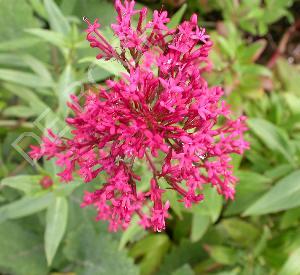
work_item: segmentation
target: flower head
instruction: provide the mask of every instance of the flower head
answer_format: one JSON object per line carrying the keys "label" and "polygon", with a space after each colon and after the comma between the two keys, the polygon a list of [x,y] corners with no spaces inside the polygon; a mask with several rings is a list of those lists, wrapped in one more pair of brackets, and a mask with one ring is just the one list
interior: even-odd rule
{"label": "flower head", "polygon": [[52,181],[51,177],[47,176],[45,176],[39,181],[41,182],[39,182],[41,186],[43,189],[47,189],[51,187],[53,184],[53,179]]}
{"label": "flower head", "polygon": [[[212,44],[204,29],[198,27],[196,14],[175,29],[169,29],[167,13],[155,11],[150,22],[146,20],[147,9],[134,10],[134,1],[116,1],[115,3],[117,14],[117,22],[111,26],[120,42],[119,48],[113,48],[100,33],[97,19],[92,25],[88,20],[87,39],[92,46],[100,49],[97,58],[115,59],[123,65],[127,71],[120,79],[107,81],[107,88],[99,87],[98,92],[86,91],[84,104],[81,108],[78,100],[74,95],[69,105],[75,115],[65,121],[72,127],[72,138],[61,138],[50,132],[40,149],[33,147],[32,157],[38,158],[42,155],[57,159],[57,165],[63,167],[63,171],[58,174],[63,181],[70,181],[74,173],[79,174],[85,182],[90,182],[104,171],[107,176],[106,182],[95,192],[85,194],[82,206],[93,205],[98,211],[97,220],[107,220],[110,224],[109,230],[126,229],[135,213],[140,217],[140,224],[145,228],[151,228],[157,231],[164,230],[170,202],[162,200],[164,192],[177,192],[186,208],[205,199],[202,192],[204,186],[209,184],[227,198],[232,199],[234,195],[234,187],[237,180],[233,175],[230,153],[242,154],[249,144],[243,140],[243,133],[247,130],[244,123],[245,116],[232,121],[228,107],[222,100],[223,90],[219,87],[209,87],[202,73],[210,69],[208,54]],[[137,164],[143,161],[153,175],[146,192],[139,187],[142,175],[137,174]],[[162,183],[169,186],[166,190],[162,187]]]}

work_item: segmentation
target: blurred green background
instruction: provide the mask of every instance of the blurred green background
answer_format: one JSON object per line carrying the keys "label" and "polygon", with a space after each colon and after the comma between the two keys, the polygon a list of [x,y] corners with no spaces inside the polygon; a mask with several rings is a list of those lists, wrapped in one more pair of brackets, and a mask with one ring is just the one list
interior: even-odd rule
{"label": "blurred green background", "polygon": [[[150,9],[168,9],[174,27],[195,12],[199,15],[199,24],[207,29],[215,45],[210,56],[214,65],[213,70],[207,77],[211,85],[220,85],[225,88],[226,97],[237,115],[243,113],[247,115],[250,130],[247,135],[252,147],[243,158],[234,157],[235,173],[240,178],[235,202],[225,201],[211,189],[206,191],[207,201],[189,209],[184,209],[172,192],[167,192],[172,208],[166,232],[154,233],[144,231],[134,221],[126,232],[108,233],[106,224],[94,221],[94,209],[80,209],[80,204],[84,189],[93,188],[93,184],[83,185],[78,179],[67,185],[60,184],[56,176],[57,168],[53,161],[43,161],[33,166],[27,154],[30,144],[38,142],[46,128],[65,132],[64,118],[69,114],[66,104],[71,93],[78,93],[107,79],[118,75],[122,69],[118,63],[113,62],[95,61],[95,53],[85,40],[83,15],[92,20],[99,16],[103,33],[113,45],[117,42],[108,26],[116,19],[112,1],[96,0],[0,0],[0,236],[0,274],[33,275],[53,274],[120,275],[142,274],[179,275],[206,274],[232,275],[239,274],[272,274],[289,275],[300,274],[300,45],[300,0],[169,0],[163,1],[155,0],[139,1],[138,6],[146,6]],[[47,175],[55,183],[48,188],[43,188],[40,182]],[[141,170],[143,176],[142,181],[149,181],[149,173],[146,167]]]}

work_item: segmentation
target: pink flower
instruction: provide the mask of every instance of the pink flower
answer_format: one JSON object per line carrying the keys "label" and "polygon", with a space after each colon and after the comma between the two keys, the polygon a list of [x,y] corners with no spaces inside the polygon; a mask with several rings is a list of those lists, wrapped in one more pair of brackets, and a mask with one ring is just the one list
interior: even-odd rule
{"label": "pink flower", "polygon": [[152,209],[151,223],[155,231],[160,232],[163,230],[165,230],[165,219],[169,217],[168,210],[170,206],[170,204],[168,200],[163,207],[163,205],[161,205]]}
{"label": "pink flower", "polygon": [[[222,101],[223,91],[220,87],[209,87],[202,73],[210,69],[208,54],[212,44],[204,30],[198,27],[196,14],[173,30],[169,29],[166,24],[169,20],[166,12],[155,11],[151,22],[146,22],[146,9],[134,10],[134,1],[116,1],[117,21],[112,27],[120,42],[119,47],[113,48],[105,39],[98,29],[100,25],[97,20],[92,25],[88,20],[87,39],[92,45],[100,50],[97,58],[116,59],[128,70],[119,80],[108,80],[106,89],[100,86],[98,92],[86,91],[84,103],[82,107],[75,95],[68,105],[73,111],[74,115],[66,120],[72,130],[72,138],[59,137],[50,131],[49,136],[44,138],[41,148],[33,147],[31,155],[34,159],[43,156],[57,159],[56,163],[64,169],[58,174],[63,181],[71,181],[75,172],[86,182],[94,180],[100,173],[105,172],[107,180],[94,192],[85,194],[82,207],[93,205],[98,211],[96,219],[109,221],[109,230],[127,229],[134,215],[140,217],[140,226],[158,231],[165,230],[170,203],[163,200],[163,192],[176,192],[187,208],[205,199],[202,192],[204,185],[209,184],[226,198],[233,199],[236,180],[233,174],[233,168],[230,163],[230,153],[242,154],[249,146],[243,138],[243,133],[247,130],[244,116],[235,120],[231,120],[229,107]],[[153,175],[147,190],[141,191],[140,182],[142,175],[137,175],[136,161],[145,163]],[[167,191],[162,186],[162,181],[169,185]],[[137,24],[132,23],[133,16],[137,18]]]}
{"label": "pink flower", "polygon": [[47,189],[51,187],[53,184],[53,179],[52,181],[51,177],[47,176],[45,176],[39,181],[41,182],[39,182],[41,186],[43,189]]}

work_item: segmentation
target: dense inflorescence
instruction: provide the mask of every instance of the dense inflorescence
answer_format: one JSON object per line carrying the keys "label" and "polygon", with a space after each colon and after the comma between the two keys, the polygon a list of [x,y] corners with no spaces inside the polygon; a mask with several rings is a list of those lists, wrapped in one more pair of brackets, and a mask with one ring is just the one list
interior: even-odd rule
{"label": "dense inflorescence", "polygon": [[[127,71],[117,81],[107,80],[105,88],[101,86],[97,92],[91,90],[86,92],[83,107],[77,97],[73,96],[69,106],[75,114],[65,121],[72,127],[72,138],[59,137],[50,130],[48,137],[44,137],[41,147],[33,147],[31,153],[32,158],[48,157],[56,159],[56,163],[63,168],[59,175],[62,181],[72,181],[74,173],[79,174],[86,182],[90,182],[104,171],[108,178],[98,191],[85,193],[82,206],[94,205],[98,212],[97,219],[110,221],[110,231],[128,227],[134,214],[140,216],[140,224],[144,227],[159,231],[164,229],[170,203],[162,198],[164,192],[177,192],[186,207],[204,200],[203,189],[205,185],[211,184],[219,193],[230,199],[234,197],[236,179],[233,175],[230,156],[231,153],[242,154],[248,145],[243,138],[243,134],[246,129],[244,122],[245,116],[232,121],[228,106],[221,99],[223,92],[220,87],[209,87],[202,74],[211,68],[208,56],[212,43],[204,29],[198,27],[197,16],[193,15],[189,21],[185,21],[175,29],[169,29],[167,25],[169,21],[166,11],[154,11],[152,21],[146,21],[147,9],[134,10],[134,1],[115,1],[117,15],[117,22],[111,26],[120,43],[119,47],[113,48],[99,30],[100,25],[97,20],[91,24],[88,20],[87,39],[92,47],[100,49],[97,58],[118,60]],[[143,161],[153,173],[146,192],[139,188],[141,177],[137,173],[137,164]]]}

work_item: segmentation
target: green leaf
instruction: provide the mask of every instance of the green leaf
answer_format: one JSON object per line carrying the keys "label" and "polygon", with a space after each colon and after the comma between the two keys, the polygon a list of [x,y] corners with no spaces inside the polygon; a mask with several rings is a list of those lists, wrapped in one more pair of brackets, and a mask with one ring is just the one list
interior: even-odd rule
{"label": "green leaf", "polygon": [[[183,218],[182,211],[183,209],[181,201],[180,203],[180,198],[177,192],[166,192],[163,194],[163,198],[166,202],[167,200],[169,201],[172,208],[172,209],[177,216],[181,219]],[[149,182],[150,181],[146,182],[149,183]]]}
{"label": "green leaf", "polygon": [[218,218],[221,212],[222,208],[222,198],[217,192],[215,188],[211,186],[205,186],[203,193],[204,195],[204,201],[197,205],[193,206],[192,211],[194,213],[196,213],[209,216],[212,222],[214,223]]}
{"label": "green leaf", "polygon": [[276,67],[278,75],[279,80],[281,80],[283,88],[286,91],[290,91],[297,95],[299,97],[300,94],[299,89],[300,84],[299,71],[295,65],[294,67],[291,63],[290,65],[288,61],[286,58],[279,58],[277,61]]}
{"label": "green leaf", "polygon": [[16,176],[4,178],[1,182],[1,185],[6,186],[19,190],[23,192],[27,195],[36,193],[40,191],[41,191],[41,187],[39,183],[40,179],[41,181],[42,176],[23,175],[20,175]]}
{"label": "green leaf", "polygon": [[50,111],[50,108],[41,100],[39,98],[35,93],[28,89],[24,87],[20,87],[20,86],[8,83],[4,84],[2,86],[10,92],[16,95],[29,104],[30,106],[35,112],[40,114],[48,110]]}
{"label": "green leaf", "polygon": [[300,253],[300,248],[299,248],[292,252],[288,259],[283,266],[278,275],[299,275],[300,269],[299,271]]}
{"label": "green leaf", "polygon": [[3,111],[3,115],[5,116],[9,116],[23,118],[27,118],[39,115],[40,114],[34,111],[36,110],[34,110],[29,107],[21,105],[16,105],[18,106],[12,106],[7,108]]}
{"label": "green leaf", "polygon": [[36,58],[30,55],[24,55],[22,58],[25,63],[30,67],[35,74],[39,76],[44,80],[51,83],[53,80],[51,74],[47,68],[45,64]]}
{"label": "green leaf", "polygon": [[10,67],[14,66],[22,68],[27,67],[27,66],[21,59],[20,61],[20,56],[16,55],[17,54],[7,53],[0,53],[0,64],[8,65]]}
{"label": "green leaf", "polygon": [[57,32],[62,33],[60,34],[67,35],[70,31],[70,26],[67,20],[61,12],[59,8],[53,0],[44,0],[44,5],[48,14],[48,18],[51,28],[52,29]]}
{"label": "green leaf", "polygon": [[210,219],[208,216],[200,214],[194,213],[193,216],[192,220],[191,235],[190,234],[191,241],[195,242],[199,240],[200,240],[207,230],[210,224]]}
{"label": "green leaf", "polygon": [[300,199],[299,201],[300,191],[300,171],[298,170],[285,177],[278,182],[275,186],[259,199],[244,212],[243,216],[256,215],[261,215],[265,214],[278,212],[284,210],[296,207],[300,205]]}
{"label": "green leaf", "polygon": [[37,18],[33,15],[33,11],[27,1],[17,0],[0,0],[0,34],[1,32],[0,42],[9,41],[16,38],[20,39],[24,39],[24,34],[23,29],[28,28],[35,27],[39,27],[39,22]]}
{"label": "green leaf", "polygon": [[180,244],[178,245],[173,245],[170,253],[167,254],[164,258],[163,262],[160,266],[159,270],[156,274],[161,275],[171,274],[171,273],[185,264],[189,264],[193,266],[198,263],[205,258],[206,254],[203,249],[201,245],[197,242],[198,243],[191,243],[191,242],[187,240],[182,238]]}
{"label": "green leaf", "polygon": [[235,199],[228,204],[225,211],[225,216],[230,215],[240,214],[242,212],[254,202],[260,194],[268,189],[271,183],[271,179],[267,177],[257,173],[251,171],[243,170],[239,170],[235,174],[239,180],[236,186],[236,192]]}
{"label": "green leaf", "polygon": [[300,112],[300,100],[299,96],[296,95],[291,93],[285,93],[284,96],[284,98],[290,110],[293,114],[299,114]]}
{"label": "green leaf", "polygon": [[57,186],[55,186],[54,190],[53,190],[56,196],[62,196],[66,197],[73,193],[75,189],[79,187],[82,183],[82,179],[75,179],[71,182],[65,183],[61,184],[61,183]]}
{"label": "green leaf", "polygon": [[193,275],[195,274],[193,270],[190,265],[186,264],[184,264],[184,265],[172,272],[171,275]]}
{"label": "green leaf", "polygon": [[283,230],[289,228],[293,226],[297,226],[299,222],[300,218],[300,208],[298,207],[299,208],[294,208],[287,211],[283,214],[280,220],[280,226],[279,226],[281,230]]}
{"label": "green leaf", "polygon": [[[56,161],[56,160],[52,158],[53,159],[48,160],[47,157],[43,157],[43,168],[50,174],[52,178],[58,178],[57,173],[61,172],[60,167],[57,166]],[[48,129],[51,128],[54,132],[58,133],[59,129],[60,130],[62,129],[57,128],[57,124],[60,126],[61,122],[62,121],[58,121],[58,123],[55,123],[56,124],[51,126],[50,120],[51,122],[53,118],[50,115],[48,119],[48,116],[45,120],[44,129]],[[58,185],[69,186],[69,184],[68,184],[60,184]]]}
{"label": "green leaf", "polygon": [[9,219],[14,219],[30,215],[38,212],[43,210],[48,207],[49,203],[50,204],[54,194],[48,193],[43,195],[32,197],[24,197],[21,199],[5,205],[0,207],[0,222],[2,222]]}
{"label": "green leaf", "polygon": [[239,67],[239,72],[246,75],[249,74],[259,75],[268,77],[272,77],[272,72],[266,67],[261,65],[255,64],[248,64]]}
{"label": "green leaf", "polygon": [[267,247],[268,241],[271,237],[271,231],[268,226],[263,226],[263,234],[262,232],[261,236],[254,246],[253,252],[253,256],[256,257],[258,257],[264,250]]}
{"label": "green leaf", "polygon": [[292,149],[289,141],[287,137],[281,130],[271,123],[263,119],[257,118],[252,118],[254,119],[249,119],[247,122],[252,131],[258,136],[265,145],[266,146],[271,150],[277,151],[279,153],[284,157],[292,164],[294,165],[294,159]]}
{"label": "green leaf", "polygon": [[208,246],[207,249],[210,255],[216,262],[226,265],[234,265],[237,261],[237,255],[236,251],[232,248],[223,246]]}
{"label": "green leaf", "polygon": [[210,187],[203,191],[205,198],[205,207],[207,208],[208,212],[209,215],[213,223],[216,222],[220,215],[222,208],[222,196],[220,196],[215,188],[211,187]]}
{"label": "green leaf", "polygon": [[66,103],[71,100],[70,99],[70,95],[76,91],[76,87],[79,86],[80,82],[75,80],[73,75],[73,71],[71,65],[67,65],[61,75],[59,79],[58,86],[56,92],[57,92],[57,96],[59,99],[59,107],[64,116],[66,116],[68,111],[67,105]]}
{"label": "green leaf", "polygon": [[289,174],[294,171],[293,166],[289,164],[280,164],[270,169],[265,172],[265,176],[272,179],[274,181],[279,179]]}
{"label": "green leaf", "polygon": [[0,51],[10,51],[14,50],[25,49],[30,47],[40,42],[39,41],[39,40],[35,38],[29,37],[25,37],[21,38],[17,38],[12,40],[0,42]]}
{"label": "green leaf", "polygon": [[148,236],[136,243],[130,251],[130,256],[137,258],[142,258],[139,265],[140,266],[141,274],[147,275],[152,274],[154,270],[158,267],[164,255],[167,251],[169,247],[170,243],[169,238],[164,234],[153,234]]}
{"label": "green leaf", "polygon": [[68,203],[65,197],[56,197],[52,203],[48,207],[46,219],[45,242],[45,249],[47,261],[49,266],[50,266],[65,232],[67,224],[68,214]]}
{"label": "green leaf", "polygon": [[128,275],[139,275],[138,269],[134,265],[132,259],[128,258],[124,251],[118,251],[118,246],[116,241],[112,240],[111,233],[104,231],[97,234],[92,224],[91,217],[87,217],[88,220],[79,220],[77,214],[77,220],[78,224],[75,229],[68,234],[66,240],[66,245],[64,251],[65,254],[68,259],[73,262],[73,267],[76,271],[76,275],[88,275],[95,274],[99,275],[116,274],[124,274],[124,272]]}
{"label": "green leaf", "polygon": [[62,0],[60,6],[61,11],[65,14],[67,15],[71,14],[75,14],[73,12],[75,6],[78,1],[76,0]]}
{"label": "green leaf", "polygon": [[118,250],[118,235],[108,232],[107,223],[101,222],[95,223],[94,219],[96,214],[94,209],[89,207],[81,208],[80,205],[82,200],[83,190],[95,190],[90,186],[83,184],[71,194],[69,204],[68,230],[65,239],[63,252],[67,259],[72,262],[72,271],[76,273],[76,275],[88,275],[95,274],[99,275],[114,274],[124,274],[124,270],[127,275],[135,275],[139,274],[138,269],[134,264],[132,259],[127,256],[126,249],[122,250],[123,251]]}
{"label": "green leaf", "polygon": [[250,223],[247,222],[237,218],[232,218],[228,219],[225,219],[221,222],[220,226],[227,234],[230,238],[240,245],[244,245],[247,246],[252,244],[256,241],[260,234],[259,229]]}
{"label": "green leaf", "polygon": [[66,46],[66,42],[63,35],[60,33],[55,32],[50,30],[38,29],[32,29],[34,28],[25,30],[27,32],[35,36],[40,38],[43,42],[44,41],[48,42],[60,48],[63,52],[64,54],[64,49]]}
{"label": "green leaf", "polygon": [[218,36],[217,38],[221,48],[224,52],[225,53],[232,59],[234,58],[235,54],[235,48],[231,47],[230,41],[229,41],[223,37],[222,36]]}
{"label": "green leaf", "polygon": [[270,178],[252,171],[248,170],[239,170],[236,174],[239,180],[237,187],[238,188],[238,192],[241,193],[246,194],[244,193],[260,192],[266,190],[266,188],[270,185],[267,185],[271,183],[271,179]]}
{"label": "green leaf", "polygon": [[249,45],[242,45],[240,46],[238,51],[237,52],[237,57],[240,63],[251,63],[256,60],[265,49],[267,44],[266,40],[262,39],[260,39]]}
{"label": "green leaf", "polygon": [[38,28],[41,26],[41,22],[37,16],[35,16],[34,11],[28,2],[29,1],[17,0],[0,0],[0,31],[1,35],[0,40],[0,50],[12,53],[31,53],[35,56],[41,58],[42,60],[46,60],[50,57],[47,45],[42,44],[36,45],[39,41],[25,33],[24,30],[30,28]]}
{"label": "green leaf", "polygon": [[123,233],[120,240],[119,247],[120,250],[124,248],[128,242],[133,241],[139,236],[143,236],[147,233],[145,231],[138,223],[140,219],[138,216],[134,216],[131,221],[130,225]]}
{"label": "green leaf", "polygon": [[173,29],[177,27],[177,25],[179,25],[185,12],[187,8],[187,4],[185,4],[187,3],[183,4],[180,8],[172,17],[169,23],[167,24],[168,28]]}
{"label": "green leaf", "polygon": [[0,79],[6,81],[15,83],[34,88],[37,88],[50,87],[54,84],[50,81],[47,81],[34,74],[31,73],[14,70],[8,69],[0,69]]}
{"label": "green leaf", "polygon": [[43,252],[43,248],[42,239],[38,236],[17,223],[13,222],[6,222],[1,224],[0,229],[0,267],[1,273],[4,272],[3,274],[26,275],[45,275],[49,274],[47,269],[46,260]]}
{"label": "green leaf", "polygon": [[41,0],[29,0],[30,3],[35,12],[40,16],[47,19],[47,13],[45,9],[45,7],[42,2]]}
{"label": "green leaf", "polygon": [[[121,73],[127,73],[126,69],[118,62],[114,60],[109,60],[107,61],[102,59],[98,60],[95,59],[95,57],[87,57],[80,60],[79,59],[79,63],[92,62],[96,65],[112,74],[116,76],[120,76]],[[92,79],[93,80],[88,80],[91,82],[94,80]]]}

